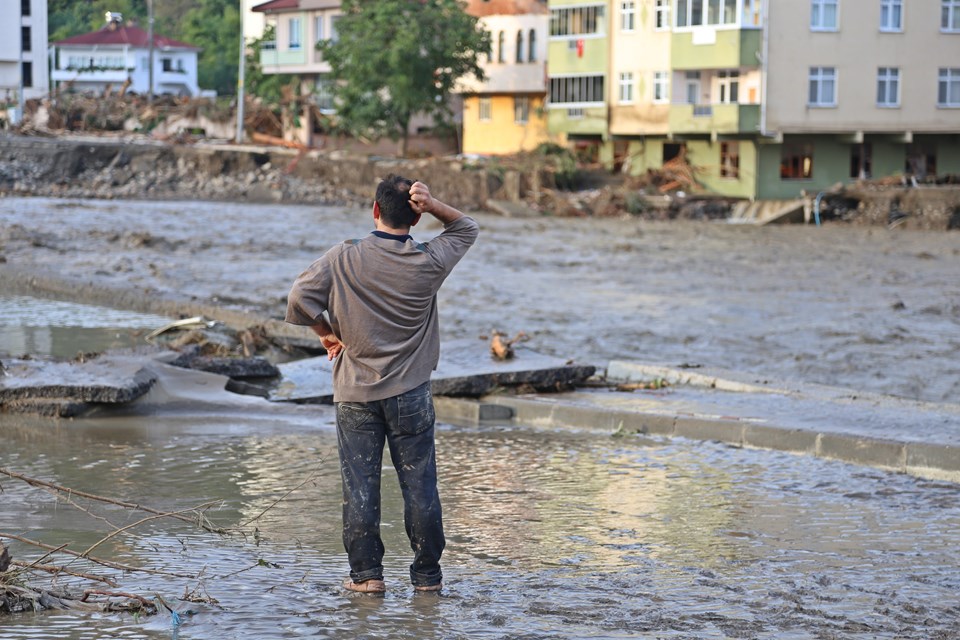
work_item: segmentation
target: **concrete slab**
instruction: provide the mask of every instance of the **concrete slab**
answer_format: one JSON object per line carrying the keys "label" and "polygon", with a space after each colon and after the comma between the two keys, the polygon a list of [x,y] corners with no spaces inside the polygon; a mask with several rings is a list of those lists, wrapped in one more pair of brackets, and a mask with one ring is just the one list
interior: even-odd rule
{"label": "concrete slab", "polygon": [[0,378],[0,412],[25,413],[53,417],[71,417],[80,415],[93,406],[99,404],[121,404],[131,402],[148,392],[157,378],[144,366],[146,359],[141,356],[107,354],[85,362],[64,362],[36,359],[5,359],[3,374]]}
{"label": "concrete slab", "polygon": [[[440,362],[432,377],[432,389],[435,396],[479,397],[503,388],[523,387],[533,391],[568,389],[582,382],[595,373],[595,367],[575,364],[556,357],[547,356],[519,346],[515,347],[515,358],[503,362],[491,357],[487,343],[479,340],[460,340],[442,344]],[[333,395],[332,378],[333,363],[322,356],[279,365],[281,380],[268,397],[273,401],[328,404],[332,402]]]}

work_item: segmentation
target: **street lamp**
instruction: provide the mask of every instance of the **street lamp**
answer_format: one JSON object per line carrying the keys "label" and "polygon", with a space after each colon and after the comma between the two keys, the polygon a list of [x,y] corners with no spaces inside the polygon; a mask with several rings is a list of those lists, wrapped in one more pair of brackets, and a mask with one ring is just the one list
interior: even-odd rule
{"label": "street lamp", "polygon": [[236,133],[236,141],[239,145],[244,139],[244,131],[243,127],[244,117],[245,50],[244,31],[244,0],[239,0],[240,8],[240,28],[239,63],[237,93],[237,110]]}

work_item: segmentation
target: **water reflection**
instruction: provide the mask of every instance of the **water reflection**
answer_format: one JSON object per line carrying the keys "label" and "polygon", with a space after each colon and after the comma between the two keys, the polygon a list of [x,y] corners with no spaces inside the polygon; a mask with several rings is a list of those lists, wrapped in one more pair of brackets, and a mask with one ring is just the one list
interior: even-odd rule
{"label": "water reflection", "polygon": [[[960,494],[957,487],[776,452],[744,451],[713,444],[507,428],[439,428],[438,455],[448,535],[444,566],[448,587],[441,596],[415,595],[407,582],[408,546],[402,524],[402,503],[389,461],[385,461],[384,506],[385,574],[390,589],[384,599],[347,594],[337,586],[348,570],[340,542],[340,496],[332,410],[317,406],[310,421],[266,412],[215,424],[190,416],[105,417],[77,422],[45,423],[0,416],[1,465],[77,488],[173,510],[222,499],[208,515],[217,524],[231,527],[255,518],[245,536],[219,537],[173,521],[154,521],[97,549],[98,555],[196,577],[190,579],[131,573],[122,577],[122,589],[176,599],[187,591],[209,594],[218,604],[181,604],[190,611],[176,637],[604,638],[648,636],[670,638],[843,636],[852,629],[876,637],[924,638],[956,632],[960,614],[954,594],[960,586],[960,568],[953,550],[960,545]],[[52,544],[91,544],[102,537],[104,524],[24,484],[4,480],[0,530],[23,532]],[[78,629],[70,638],[170,637],[170,620],[40,615],[5,618],[0,638],[63,638],[68,619]],[[117,509],[95,508],[120,526],[138,518]],[[13,543],[14,554],[30,558],[34,550]]]}

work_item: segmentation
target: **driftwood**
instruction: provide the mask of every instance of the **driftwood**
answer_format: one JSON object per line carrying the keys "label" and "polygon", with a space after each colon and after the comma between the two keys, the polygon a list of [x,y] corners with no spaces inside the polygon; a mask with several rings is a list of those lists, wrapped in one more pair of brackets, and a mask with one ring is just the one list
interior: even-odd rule
{"label": "driftwood", "polygon": [[511,359],[516,355],[512,345],[529,338],[524,332],[520,332],[512,339],[506,339],[504,334],[494,330],[491,342],[491,355],[498,360],[507,360]]}

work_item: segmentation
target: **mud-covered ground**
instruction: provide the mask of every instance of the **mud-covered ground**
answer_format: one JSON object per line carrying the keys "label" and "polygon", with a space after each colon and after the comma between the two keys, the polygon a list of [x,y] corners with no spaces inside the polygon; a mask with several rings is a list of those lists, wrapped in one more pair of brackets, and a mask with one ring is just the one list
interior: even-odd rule
{"label": "mud-covered ground", "polygon": [[[447,338],[478,337],[496,329],[510,334],[525,331],[536,350],[603,366],[612,359],[712,366],[940,402],[960,398],[960,233],[852,227],[844,225],[759,227],[700,222],[645,222],[632,219],[505,218],[477,213],[483,231],[477,244],[454,272],[441,294],[442,327]],[[0,200],[0,254],[8,266],[139,291],[145,296],[191,299],[282,317],[285,295],[292,279],[316,257],[341,239],[362,236],[373,227],[368,210],[296,205],[244,205],[224,203],[72,200],[9,198]],[[413,232],[424,240],[440,231],[436,222],[426,221]]]}

